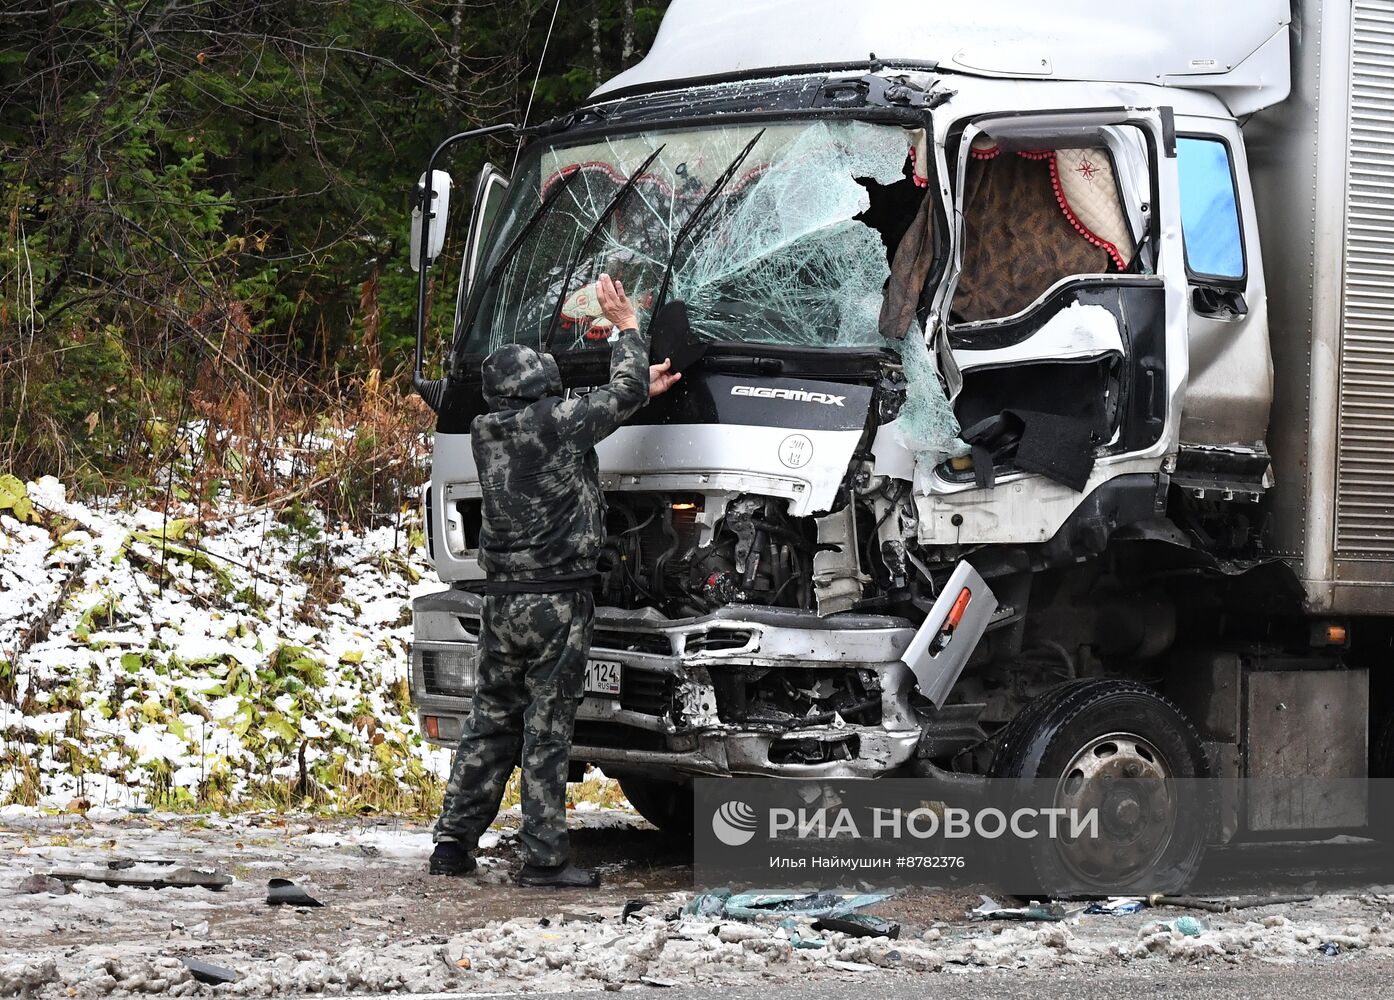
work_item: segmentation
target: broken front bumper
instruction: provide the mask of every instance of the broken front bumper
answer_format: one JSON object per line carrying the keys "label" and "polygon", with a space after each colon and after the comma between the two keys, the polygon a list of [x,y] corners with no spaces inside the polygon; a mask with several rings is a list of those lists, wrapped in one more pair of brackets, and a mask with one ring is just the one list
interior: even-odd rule
{"label": "broken front bumper", "polygon": [[[623,679],[619,696],[588,694],[578,710],[572,760],[601,765],[610,773],[714,775],[757,774],[797,777],[874,777],[894,772],[913,761],[922,730],[909,698],[915,679],[901,658],[916,630],[901,618],[848,614],[821,619],[809,613],[734,606],[700,618],[670,620],[650,611],[629,612],[602,608],[597,611],[591,658],[623,664]],[[481,597],[455,589],[420,597],[413,604],[412,692],[427,739],[442,745],[454,745],[469,711],[477,662]],[[854,670],[869,697],[857,725],[810,702],[809,717],[772,720],[753,715],[742,694],[753,677],[775,678],[780,671],[799,671],[802,678],[826,670],[840,676]]]}

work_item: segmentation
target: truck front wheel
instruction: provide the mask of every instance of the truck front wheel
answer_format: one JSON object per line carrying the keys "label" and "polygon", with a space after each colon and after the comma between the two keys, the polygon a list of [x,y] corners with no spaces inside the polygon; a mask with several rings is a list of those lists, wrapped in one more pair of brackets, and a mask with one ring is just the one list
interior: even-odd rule
{"label": "truck front wheel", "polygon": [[1207,758],[1196,730],[1174,704],[1141,683],[1122,680],[1087,680],[1061,686],[1035,699],[1002,733],[990,768],[992,777],[1014,780],[1016,793],[1037,806],[1069,810],[1074,817],[1097,813],[1096,830],[1072,837],[1064,835],[1028,841],[1027,850],[1035,883],[1062,896],[1181,891],[1195,874],[1211,834],[1213,809]]}
{"label": "truck front wheel", "polygon": [[617,778],[621,788],[630,803],[644,818],[665,833],[688,838],[692,837],[694,829],[694,806],[692,786],[683,784],[630,775]]}

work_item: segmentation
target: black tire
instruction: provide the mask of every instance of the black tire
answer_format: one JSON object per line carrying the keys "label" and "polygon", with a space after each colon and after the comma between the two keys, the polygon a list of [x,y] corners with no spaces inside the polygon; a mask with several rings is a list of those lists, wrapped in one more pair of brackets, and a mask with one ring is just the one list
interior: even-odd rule
{"label": "black tire", "polygon": [[1072,840],[1039,838],[1027,843],[1024,851],[1033,888],[1075,896],[1182,892],[1197,871],[1213,829],[1214,803],[1208,762],[1197,730],[1174,704],[1141,683],[1122,680],[1087,680],[1064,684],[1035,699],[1000,735],[990,770],[991,777],[1015,780],[1018,799],[1025,797],[1037,808],[1099,805],[1101,837]]}
{"label": "black tire", "polygon": [[630,775],[619,777],[618,781],[627,799],[641,815],[660,830],[675,837],[692,838],[694,830],[694,808],[693,789],[690,785]]}

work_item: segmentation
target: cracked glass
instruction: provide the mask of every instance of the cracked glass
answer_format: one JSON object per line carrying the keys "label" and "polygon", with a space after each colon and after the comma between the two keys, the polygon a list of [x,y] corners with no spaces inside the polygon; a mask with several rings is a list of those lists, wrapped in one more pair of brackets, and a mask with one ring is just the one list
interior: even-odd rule
{"label": "cracked glass", "polygon": [[[706,341],[829,347],[881,346],[876,324],[890,271],[883,234],[856,218],[870,208],[869,185],[909,184],[909,133],[897,126],[850,121],[820,121],[658,131],[612,137],[593,143],[534,150],[515,179],[511,200],[492,245],[475,317],[460,341],[460,356],[481,357],[510,342],[565,352],[604,346],[614,333],[601,314],[593,289],[602,272],[623,282],[646,324],[671,261],[667,301],[684,300],[695,334]],[[695,220],[694,215],[729,170],[729,178]]]}

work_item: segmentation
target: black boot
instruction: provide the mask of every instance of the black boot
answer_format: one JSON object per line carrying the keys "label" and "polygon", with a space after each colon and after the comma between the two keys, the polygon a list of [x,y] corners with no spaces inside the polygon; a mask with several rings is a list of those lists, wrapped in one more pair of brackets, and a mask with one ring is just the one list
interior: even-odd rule
{"label": "black boot", "polygon": [[525,863],[516,876],[515,881],[518,885],[526,887],[574,888],[594,888],[600,886],[600,876],[597,870],[577,867],[569,862],[554,866],[541,866]]}
{"label": "black boot", "polygon": [[437,843],[429,862],[429,873],[433,875],[458,876],[468,875],[476,870],[477,864],[474,858],[456,842],[444,841]]}

